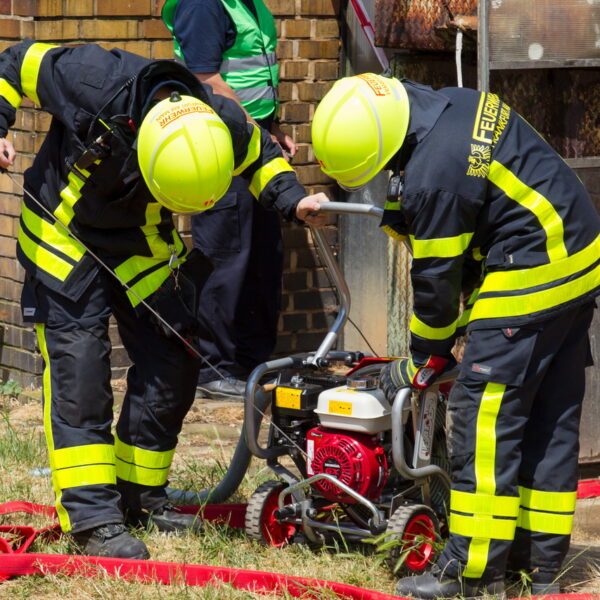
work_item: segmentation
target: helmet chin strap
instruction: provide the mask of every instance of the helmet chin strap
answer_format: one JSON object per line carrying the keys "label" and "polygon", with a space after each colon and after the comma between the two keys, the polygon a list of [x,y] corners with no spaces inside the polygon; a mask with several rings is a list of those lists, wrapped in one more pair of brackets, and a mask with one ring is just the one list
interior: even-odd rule
{"label": "helmet chin strap", "polygon": [[387,202],[398,202],[402,193],[403,187],[403,180],[400,174],[401,170],[401,166],[402,148],[398,150],[398,151],[386,165],[392,172],[391,176],[388,183],[387,196],[386,198]]}
{"label": "helmet chin strap", "polygon": [[[172,101],[177,101],[173,99],[173,94],[178,94],[180,100],[180,94],[192,95],[191,91],[187,85],[177,80],[165,80],[156,84],[147,95],[140,113],[142,120],[155,103],[163,99],[171,97]],[[159,92],[164,89],[164,93],[159,94]],[[168,89],[170,88],[177,88],[175,89]]]}

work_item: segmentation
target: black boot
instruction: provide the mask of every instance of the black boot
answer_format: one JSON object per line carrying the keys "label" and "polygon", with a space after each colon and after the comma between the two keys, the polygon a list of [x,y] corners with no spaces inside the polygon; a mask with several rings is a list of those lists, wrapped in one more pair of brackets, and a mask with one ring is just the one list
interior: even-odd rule
{"label": "black boot", "polygon": [[120,523],[113,523],[103,525],[83,531],[70,534],[80,553],[85,555],[120,558],[131,559],[148,559],[150,554],[144,542],[131,535],[127,530],[124,524]]}
{"label": "black boot", "polygon": [[444,576],[439,567],[433,566],[429,572],[422,575],[403,578],[398,581],[395,592],[399,596],[408,596],[423,600],[433,600],[460,596],[467,600],[481,597],[485,595],[494,595],[502,600],[506,598],[503,580],[488,583],[484,583],[477,579],[465,578],[452,578]]}
{"label": "black boot", "polygon": [[159,531],[167,533],[189,531],[196,534],[204,532],[201,520],[198,515],[178,512],[172,503],[167,503],[154,511],[142,511],[136,512],[128,511],[126,519],[129,525],[145,527],[150,529],[155,528]]}

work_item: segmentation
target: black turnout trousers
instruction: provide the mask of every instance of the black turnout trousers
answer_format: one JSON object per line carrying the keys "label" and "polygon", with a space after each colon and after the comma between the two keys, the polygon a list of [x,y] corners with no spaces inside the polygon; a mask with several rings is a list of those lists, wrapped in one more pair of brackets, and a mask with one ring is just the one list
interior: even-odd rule
{"label": "black turnout trousers", "polygon": [[448,423],[448,442],[453,479],[450,507],[450,539],[437,563],[450,577],[461,576],[489,582],[504,579],[506,569],[537,571],[551,577],[558,572],[568,549],[576,498],[580,416],[585,387],[585,367],[591,364],[588,332],[595,304],[588,302],[542,322],[519,328],[483,329],[470,331],[459,376],[449,398]]}
{"label": "black turnout trousers", "polygon": [[[141,507],[152,510],[166,503],[165,487],[172,458],[184,417],[193,402],[200,361],[188,352],[181,340],[165,338],[150,323],[147,312],[137,316],[120,283],[103,270],[76,303],[38,283],[28,281],[25,287],[35,298],[38,342],[44,361],[43,387],[45,428],[59,519],[63,530],[76,532],[107,523],[122,522],[124,509]],[[113,419],[113,397],[111,385],[109,318],[113,314],[122,342],[132,363],[127,373],[127,386],[114,436],[111,430]],[[121,491],[126,501],[122,507]]]}

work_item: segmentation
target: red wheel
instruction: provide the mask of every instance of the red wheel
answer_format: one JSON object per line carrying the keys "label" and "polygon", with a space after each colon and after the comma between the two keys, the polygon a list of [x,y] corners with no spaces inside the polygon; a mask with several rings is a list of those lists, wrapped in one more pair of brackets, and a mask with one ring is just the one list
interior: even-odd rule
{"label": "red wheel", "polygon": [[296,524],[280,522],[275,518],[275,512],[278,508],[278,498],[280,493],[286,486],[282,482],[268,481],[259,486],[252,495],[247,506],[245,525],[246,532],[250,538],[254,539],[266,545],[281,547],[291,542],[297,530]]}
{"label": "red wheel", "polygon": [[434,512],[428,506],[416,504],[408,504],[399,507],[389,519],[387,529],[387,541],[395,541],[389,552],[388,563],[394,572],[406,575],[422,572],[434,559],[436,552],[436,545],[439,538],[439,522]]}

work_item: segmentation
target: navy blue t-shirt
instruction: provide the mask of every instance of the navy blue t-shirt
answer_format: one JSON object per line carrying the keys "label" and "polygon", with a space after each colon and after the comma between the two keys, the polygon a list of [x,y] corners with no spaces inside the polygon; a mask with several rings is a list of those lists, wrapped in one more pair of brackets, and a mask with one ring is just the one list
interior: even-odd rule
{"label": "navy blue t-shirt", "polygon": [[[179,43],[188,68],[196,73],[207,73],[218,72],[221,64],[223,55],[235,42],[236,31],[234,23],[222,4],[221,0],[180,0],[176,6],[173,25],[175,37]],[[256,16],[255,8],[251,0],[243,1]]]}

